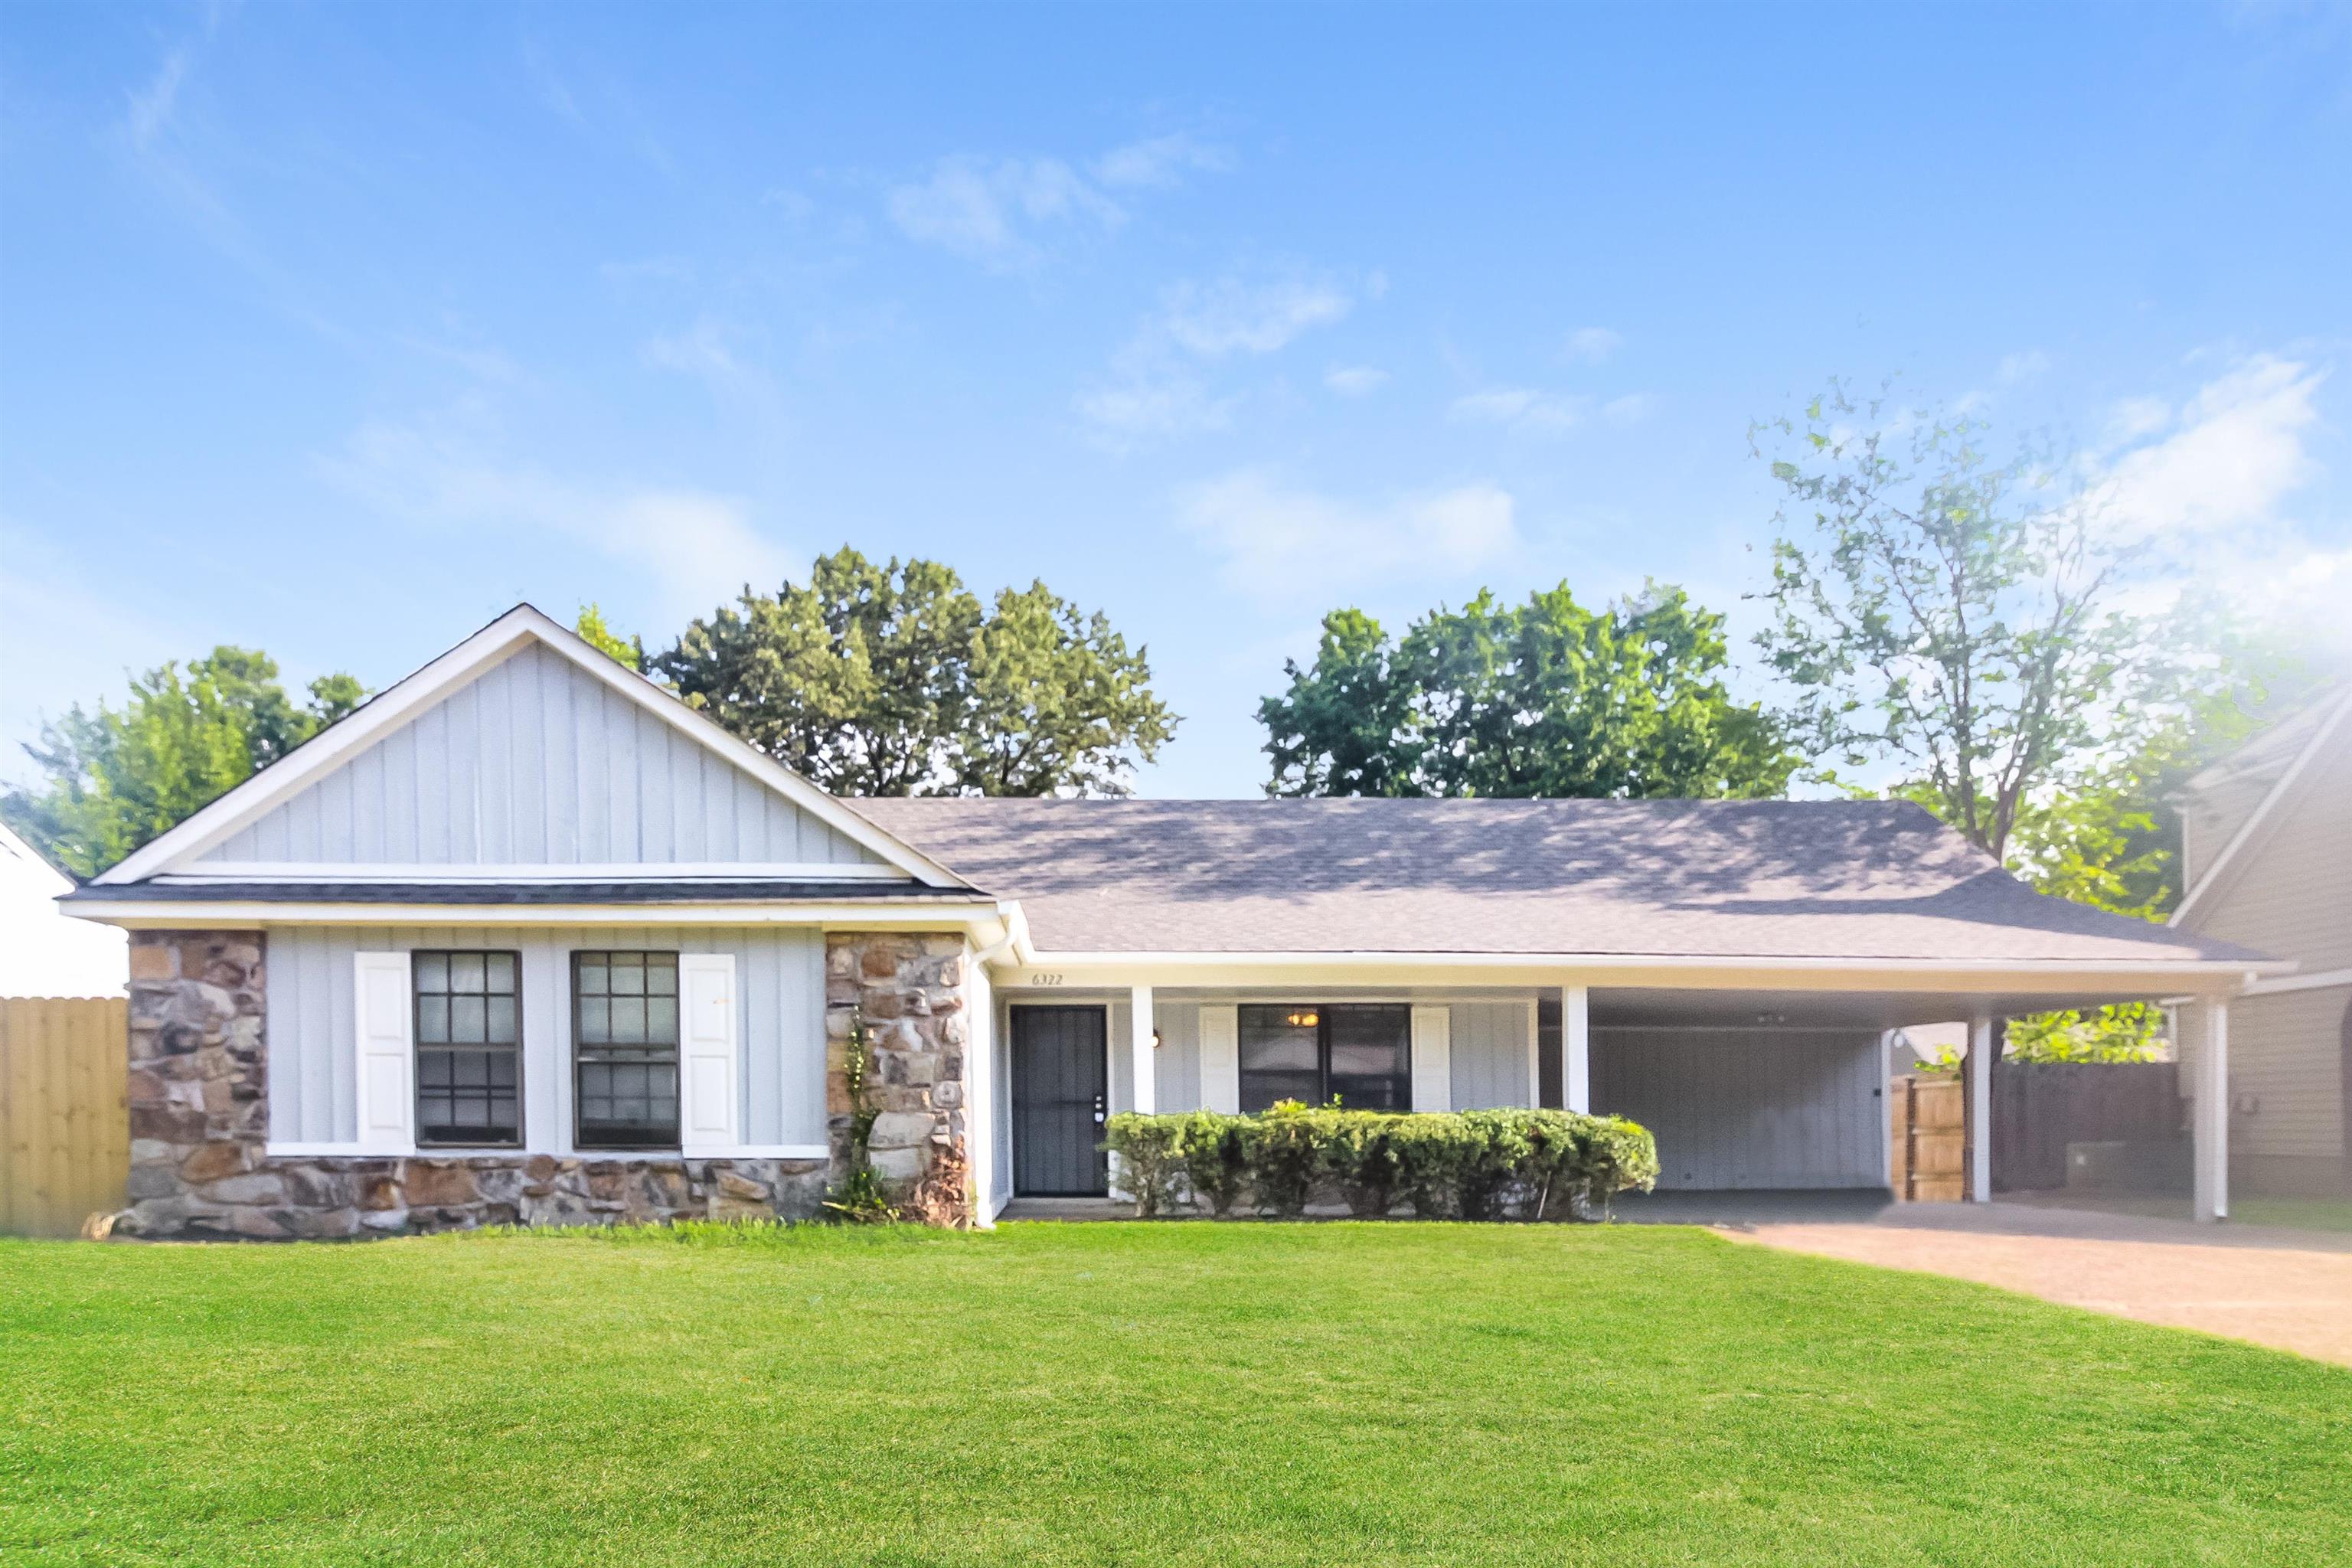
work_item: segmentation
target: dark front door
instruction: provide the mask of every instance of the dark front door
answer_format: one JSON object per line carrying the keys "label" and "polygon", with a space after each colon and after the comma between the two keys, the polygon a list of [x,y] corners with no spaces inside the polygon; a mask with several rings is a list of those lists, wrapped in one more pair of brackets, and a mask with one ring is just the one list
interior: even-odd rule
{"label": "dark front door", "polygon": [[1013,1182],[1015,1194],[1043,1195],[1103,1195],[1108,1194],[1107,1157],[1097,1147],[1103,1138],[1107,1109],[1106,1010],[1098,1006],[1016,1006],[1011,1008],[1013,1117]]}

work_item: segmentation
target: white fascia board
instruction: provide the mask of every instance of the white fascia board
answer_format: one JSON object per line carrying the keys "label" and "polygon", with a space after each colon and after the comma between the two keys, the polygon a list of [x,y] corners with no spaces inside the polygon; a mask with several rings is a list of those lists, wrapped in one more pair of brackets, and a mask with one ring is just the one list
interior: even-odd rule
{"label": "white fascia board", "polygon": [[199,811],[95,879],[107,885],[138,881],[213,847],[375,739],[535,641],[562,655],[606,687],[749,773],[914,879],[937,887],[964,887],[962,879],[698,712],[648,679],[621,665],[527,603],[518,606],[361,707],[355,712]]}
{"label": "white fascia board", "polygon": [[2194,887],[2189,889],[2166,923],[2176,928],[2184,924],[2263,836],[2270,821],[2316,757],[2320,755],[2352,710],[2352,692],[2347,692],[2336,706],[2227,844]]}
{"label": "white fascia board", "polygon": [[270,883],[394,883],[469,885],[488,883],[558,886],[569,883],[692,880],[700,882],[780,881],[826,883],[870,881],[906,882],[912,879],[898,867],[866,863],[787,862],[783,863],[677,862],[481,864],[423,863],[240,862],[204,861],[195,868],[159,873],[149,880],[167,886]]}
{"label": "white fascia board", "polygon": [[58,900],[57,908],[69,916],[128,929],[257,928],[320,925],[560,926],[749,925],[818,926],[836,930],[916,931],[963,930],[987,939],[1001,931],[1002,920],[993,902],[951,900],[939,903],[754,902],[525,904],[333,903],[241,900],[73,899]]}
{"label": "white fascia board", "polygon": [[2247,987],[2246,995],[2265,995],[2310,990],[2320,990],[2342,987],[2352,988],[2352,968],[2264,978]]}
{"label": "white fascia board", "polygon": [[1284,984],[1347,977],[1353,983],[1523,984],[1535,973],[1549,977],[1545,983],[1647,988],[2018,992],[2062,994],[2083,992],[2179,990],[2209,994],[2233,994],[2262,976],[2293,970],[2290,961],[2151,961],[1862,959],[1793,957],[1356,952],[1039,952],[1021,963],[994,961],[1005,988],[1107,984]]}

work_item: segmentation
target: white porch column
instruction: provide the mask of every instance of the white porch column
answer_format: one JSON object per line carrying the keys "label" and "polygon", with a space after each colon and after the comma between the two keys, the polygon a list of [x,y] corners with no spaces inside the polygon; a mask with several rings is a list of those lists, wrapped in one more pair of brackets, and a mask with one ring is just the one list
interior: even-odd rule
{"label": "white porch column", "polygon": [[2227,1037],[2228,1003],[2217,996],[2201,1005],[2206,1023],[2195,1068],[2192,1131],[2194,1174],[2194,1219],[2215,1222],[2228,1216],[2228,1143],[2230,1100],[2228,1082]]}
{"label": "white porch column", "polygon": [[1563,986],[1561,994],[1562,1091],[1564,1108],[1571,1112],[1589,1113],[1591,1110],[1590,1072],[1589,989],[1584,985]]}
{"label": "white porch column", "polygon": [[1131,988],[1131,1069],[1133,1110],[1143,1116],[1156,1114],[1155,1029],[1152,986],[1139,985]]}
{"label": "white porch column", "polygon": [[1977,1203],[1990,1203],[1992,1196],[1992,1150],[1990,1089],[1992,1062],[1993,1027],[1990,1016],[1979,1016],[1971,1020],[1966,1066],[1970,1165],[1969,1200]]}

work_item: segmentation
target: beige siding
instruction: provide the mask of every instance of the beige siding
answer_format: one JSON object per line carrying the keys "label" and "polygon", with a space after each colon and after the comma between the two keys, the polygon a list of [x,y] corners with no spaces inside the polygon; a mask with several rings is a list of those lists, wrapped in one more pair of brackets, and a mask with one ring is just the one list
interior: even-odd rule
{"label": "beige siding", "polygon": [[2346,727],[2280,805],[2276,820],[2264,824],[2261,837],[2187,924],[2200,934],[2243,945],[2272,955],[2297,960],[2307,973],[2352,967],[2352,727]]}
{"label": "beige siding", "polygon": [[[2345,1139],[2342,1033],[2347,1007],[2352,1005],[2352,985],[2242,997],[2231,1004],[2229,1060],[2232,1156],[2332,1160],[2347,1152]],[[2201,1008],[2182,1009],[2183,1083],[2194,1082],[2192,1064],[2204,1047]]]}

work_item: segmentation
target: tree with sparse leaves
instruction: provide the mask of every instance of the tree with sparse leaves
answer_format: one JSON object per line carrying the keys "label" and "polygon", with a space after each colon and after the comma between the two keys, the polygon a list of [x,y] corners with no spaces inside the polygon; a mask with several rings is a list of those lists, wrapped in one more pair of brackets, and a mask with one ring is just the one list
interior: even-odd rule
{"label": "tree with sparse leaves", "polygon": [[1328,615],[1313,665],[1286,664],[1290,689],[1260,703],[1275,795],[1756,798],[1782,795],[1796,763],[1771,714],[1733,699],[1721,679],[1728,658],[1722,616],[1693,605],[1680,589],[1653,584],[1642,596],[1591,612],[1564,584],[1508,606],[1484,592],[1457,610],[1440,609],[1416,621],[1396,640],[1359,609]]}
{"label": "tree with sparse leaves", "polygon": [[693,622],[674,647],[648,660],[650,670],[736,735],[826,788],[845,795],[1125,795],[1136,764],[1154,759],[1178,721],[1151,692],[1146,650],[1129,647],[1101,613],[1083,613],[1040,584],[1002,591],[986,605],[945,564],[918,559],[878,565],[846,547],[815,562],[807,584],[786,583],[772,595],[745,591],[736,605]]}
{"label": "tree with sparse leaves", "polygon": [[639,673],[646,672],[647,662],[642,638],[634,635],[625,638],[610,626],[599,604],[593,602],[580,606],[573,629],[587,643],[625,668]]}
{"label": "tree with sparse leaves", "polygon": [[84,879],[104,870],[355,709],[368,693],[348,674],[328,675],[310,683],[308,703],[296,704],[283,689],[276,663],[260,652],[225,645],[182,668],[170,662],[131,681],[128,699],[119,710],[101,702],[94,713],[74,705],[63,717],[44,724],[39,740],[24,748],[38,768],[41,782],[0,794],[0,817],[56,864]]}

